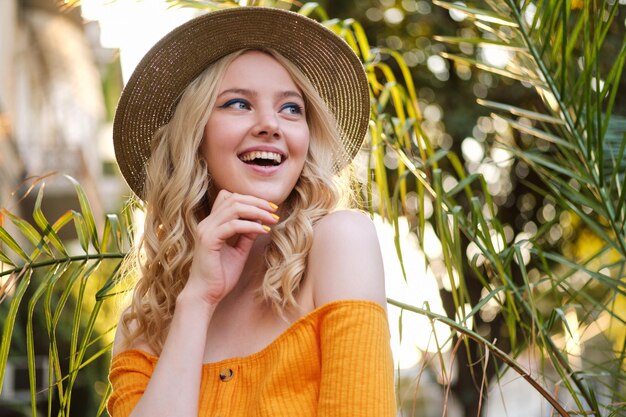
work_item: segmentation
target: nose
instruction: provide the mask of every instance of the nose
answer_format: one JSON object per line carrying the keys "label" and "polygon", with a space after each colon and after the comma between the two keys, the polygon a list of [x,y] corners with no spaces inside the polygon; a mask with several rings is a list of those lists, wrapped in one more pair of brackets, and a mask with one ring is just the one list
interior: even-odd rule
{"label": "nose", "polygon": [[256,123],[253,130],[253,134],[256,136],[268,138],[279,138],[282,133],[280,129],[280,122],[277,114],[271,109],[257,111],[256,119],[257,117]]}

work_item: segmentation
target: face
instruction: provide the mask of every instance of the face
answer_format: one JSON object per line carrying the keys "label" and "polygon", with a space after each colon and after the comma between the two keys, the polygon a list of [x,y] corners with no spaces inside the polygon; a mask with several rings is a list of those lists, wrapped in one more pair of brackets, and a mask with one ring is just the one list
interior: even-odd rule
{"label": "face", "polygon": [[306,120],[303,96],[286,69],[271,56],[262,52],[252,51],[241,55],[231,62],[218,89],[216,102],[205,128],[201,151],[207,163],[212,182],[216,192],[222,189],[241,194],[252,195],[279,204],[285,201],[294,187],[300,175],[307,155],[309,143],[309,129]]}

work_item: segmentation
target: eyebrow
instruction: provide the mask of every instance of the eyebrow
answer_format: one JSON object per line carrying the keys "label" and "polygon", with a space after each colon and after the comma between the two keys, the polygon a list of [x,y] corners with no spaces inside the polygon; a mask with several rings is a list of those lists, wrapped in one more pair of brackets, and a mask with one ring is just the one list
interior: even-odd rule
{"label": "eyebrow", "polygon": [[[222,91],[220,94],[219,92],[218,98],[226,94],[232,93],[233,94],[240,94],[245,96],[254,97],[258,96],[258,92],[248,89],[233,88]],[[282,98],[292,97],[296,97],[304,101],[304,99],[301,94],[296,91],[292,90],[285,90],[276,95],[277,97]]]}

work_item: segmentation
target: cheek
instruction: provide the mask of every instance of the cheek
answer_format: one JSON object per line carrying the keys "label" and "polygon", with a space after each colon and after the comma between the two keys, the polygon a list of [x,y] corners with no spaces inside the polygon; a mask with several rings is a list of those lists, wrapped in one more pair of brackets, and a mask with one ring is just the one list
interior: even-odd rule
{"label": "cheek", "polygon": [[309,151],[310,140],[310,136],[308,127],[305,127],[296,138],[298,139],[294,141],[292,146],[293,148],[293,154],[297,155],[304,161]]}
{"label": "cheek", "polygon": [[205,161],[208,173],[211,179],[211,183],[215,186],[219,186],[222,178],[224,169],[223,164],[220,164],[220,159],[219,155],[224,153],[219,148],[218,144],[217,144],[209,138],[205,136],[201,149],[204,160]]}
{"label": "cheek", "polygon": [[206,124],[203,131],[203,137],[200,148],[201,153],[205,160],[208,162],[208,158],[210,154],[211,149],[210,136],[209,132],[213,130],[210,119],[209,120]]}
{"label": "cheek", "polygon": [[215,154],[215,150],[205,135],[202,144],[200,148],[201,154],[208,168],[209,172],[211,171],[211,168],[213,164],[211,157]]}
{"label": "cheek", "polygon": [[232,141],[228,140],[227,135],[228,131],[223,129],[223,124],[210,120],[209,121],[204,128],[204,136],[201,148],[202,154],[210,168],[212,166],[211,162],[220,161],[220,154],[222,157],[228,152],[233,150],[228,147]]}

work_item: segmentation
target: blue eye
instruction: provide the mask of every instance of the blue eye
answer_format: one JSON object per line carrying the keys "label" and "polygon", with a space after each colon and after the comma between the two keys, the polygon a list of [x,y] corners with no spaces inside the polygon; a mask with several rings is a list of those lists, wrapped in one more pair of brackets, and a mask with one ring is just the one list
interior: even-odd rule
{"label": "blue eye", "polygon": [[242,110],[249,109],[250,107],[249,103],[245,100],[237,98],[238,99],[233,99],[229,100],[225,103],[222,105],[218,107],[222,108],[230,108]]}
{"label": "blue eye", "polygon": [[294,103],[287,103],[289,104],[285,104],[282,108],[282,110],[287,110],[288,114],[296,115],[298,114],[302,114],[304,109],[303,108],[303,107],[298,104]]}

